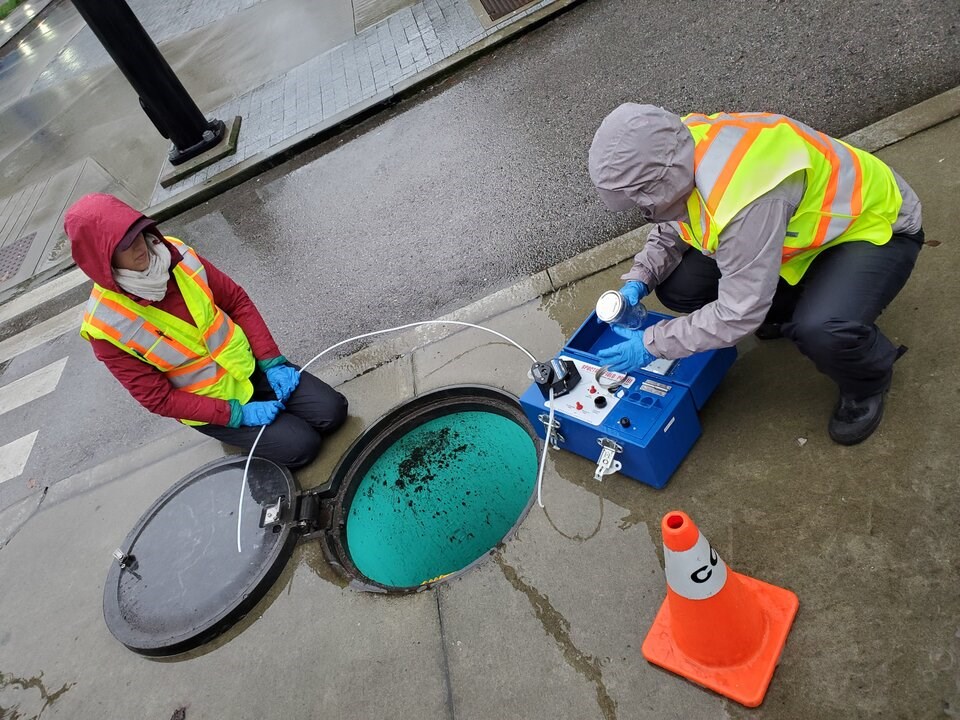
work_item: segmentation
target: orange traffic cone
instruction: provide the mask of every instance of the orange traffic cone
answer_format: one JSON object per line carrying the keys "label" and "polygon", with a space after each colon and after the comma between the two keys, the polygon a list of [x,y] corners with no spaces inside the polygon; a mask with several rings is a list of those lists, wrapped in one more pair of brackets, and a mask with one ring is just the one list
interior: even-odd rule
{"label": "orange traffic cone", "polygon": [[642,646],[643,655],[649,661],[749,707],[760,706],[768,687],[799,605],[798,597],[792,592],[732,571],[723,562],[689,517],[680,510],[665,514],[662,523],[667,595]]}

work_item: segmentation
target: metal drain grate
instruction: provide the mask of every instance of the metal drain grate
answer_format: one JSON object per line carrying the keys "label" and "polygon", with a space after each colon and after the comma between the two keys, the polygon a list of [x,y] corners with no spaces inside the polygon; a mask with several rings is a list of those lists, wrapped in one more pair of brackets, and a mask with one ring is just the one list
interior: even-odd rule
{"label": "metal drain grate", "polygon": [[489,16],[491,20],[496,20],[527,5],[531,4],[532,0],[480,0],[482,6]]}
{"label": "metal drain grate", "polygon": [[9,245],[0,248],[0,282],[5,281],[14,276],[19,271],[36,236],[36,231],[22,237]]}

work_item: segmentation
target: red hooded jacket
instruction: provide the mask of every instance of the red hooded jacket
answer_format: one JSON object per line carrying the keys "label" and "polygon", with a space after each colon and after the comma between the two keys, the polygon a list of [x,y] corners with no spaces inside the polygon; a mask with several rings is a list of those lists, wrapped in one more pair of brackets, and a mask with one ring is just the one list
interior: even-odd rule
{"label": "red hooded jacket", "polygon": [[[171,270],[182,258],[174,246],[165,241],[153,221],[113,196],[105,194],[90,194],[78,200],[66,213],[64,226],[71,243],[72,256],[78,267],[97,284],[106,289],[125,294],[142,305],[150,304],[195,326],[176,281],[171,274],[164,299],[153,303],[125,292],[114,281],[111,261],[114,251],[127,233],[142,232],[155,243],[163,241],[171,253]],[[91,340],[95,355],[140,404],[152,412],[164,416],[194,420],[219,425],[227,425],[231,414],[229,402],[223,400],[204,397],[173,388],[163,373],[151,365],[103,340]],[[201,256],[215,303],[246,333],[256,360],[271,360],[281,354],[260,313],[243,289]]]}

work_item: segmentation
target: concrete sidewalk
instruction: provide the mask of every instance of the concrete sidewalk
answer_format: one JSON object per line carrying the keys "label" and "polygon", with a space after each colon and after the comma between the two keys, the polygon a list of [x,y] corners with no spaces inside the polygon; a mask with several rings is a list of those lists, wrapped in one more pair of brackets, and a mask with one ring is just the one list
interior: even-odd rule
{"label": "concrete sidewalk", "polygon": [[[204,90],[191,94],[206,116],[228,122],[241,117],[236,152],[165,188],[161,181],[174,170],[164,156],[169,147],[137,107],[134,116],[103,118],[100,106],[116,104],[118,114],[130,109],[128,88],[90,28],[83,26],[0,121],[9,145],[0,191],[0,304],[73,267],[59,219],[67,205],[85,192],[117,192],[155,218],[166,219],[240,183],[359,122],[503,42],[534,27],[581,0],[496,0],[502,6],[516,7],[503,15],[485,9],[479,0],[338,0],[324,7],[326,31],[313,30],[319,45],[307,53],[300,38],[260,0],[185,2],[177,13],[161,3],[130,2],[138,17],[186,85],[200,85]],[[91,127],[76,127],[59,113],[66,107]],[[99,87],[95,108],[83,99],[94,79]],[[79,168],[96,168],[95,179],[88,179]],[[286,66],[286,56],[309,59]]]}
{"label": "concrete sidewalk", "polygon": [[[884,424],[866,444],[838,447],[825,434],[836,391],[787,341],[743,341],[738,360],[701,415],[704,434],[667,486],[658,491],[615,474],[595,483],[592,463],[563,452],[550,452],[544,484],[545,512],[534,506],[517,533],[481,567],[431,591],[401,598],[363,594],[345,588],[313,543],[303,542],[266,599],[224,637],[188,655],[157,663],[132,654],[113,639],[100,616],[103,585],[113,552],[143,511],[175,480],[223,450],[185,428],[143,450],[53,486],[42,502],[11,509],[0,520],[4,542],[0,556],[0,706],[20,717],[119,718],[224,718],[398,717],[451,718],[777,718],[960,718],[960,497],[957,486],[960,381],[955,314],[960,253],[952,235],[960,223],[960,118],[937,122],[930,112],[942,99],[862,132],[861,145],[888,138],[878,155],[903,174],[921,195],[928,241],[909,284],[880,320],[887,335],[911,349],[898,364]],[[765,702],[756,710],[745,709],[645,663],[638,649],[665,594],[658,521],[670,509],[686,510],[732,569],[796,591],[802,604]],[[345,448],[375,419],[410,396],[453,383],[485,383],[519,395],[527,386],[528,360],[518,351],[477,331],[432,330],[400,334],[317,370],[351,399],[351,419],[316,463],[297,477],[304,488],[322,484]],[[478,322],[514,338],[538,357],[551,357],[579,325],[602,290],[615,286],[645,236],[641,230],[579,256],[458,312],[451,318]]]}
{"label": "concrete sidewalk", "polygon": [[42,16],[43,12],[54,0],[35,0],[31,2],[26,2],[18,6],[8,15],[0,21],[0,48],[19,37],[24,29],[29,29],[30,25]]}

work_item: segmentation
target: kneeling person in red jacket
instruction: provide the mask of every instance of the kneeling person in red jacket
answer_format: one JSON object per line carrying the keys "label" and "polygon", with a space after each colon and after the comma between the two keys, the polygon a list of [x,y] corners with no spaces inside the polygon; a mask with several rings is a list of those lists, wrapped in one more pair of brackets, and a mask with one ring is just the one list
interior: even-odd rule
{"label": "kneeling person in red jacket", "polygon": [[214,438],[249,452],[262,426],[267,426],[256,447],[256,454],[295,469],[311,462],[319,452],[323,437],[341,427],[347,415],[347,398],[308,372],[301,373],[283,356],[253,302],[239,285],[181,241],[161,235],[154,221],[109,194],[91,194],[80,199],[66,212],[65,227],[77,266],[94,281],[80,333],[91,342],[94,353],[136,400],[153,413],[177,419]]}

